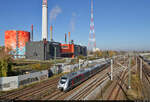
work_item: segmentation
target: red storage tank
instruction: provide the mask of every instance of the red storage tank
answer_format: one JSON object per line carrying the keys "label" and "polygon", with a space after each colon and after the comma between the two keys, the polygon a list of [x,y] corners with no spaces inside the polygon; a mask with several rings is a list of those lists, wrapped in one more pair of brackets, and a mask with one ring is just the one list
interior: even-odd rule
{"label": "red storage tank", "polygon": [[[19,56],[17,57],[21,57],[25,55],[25,46],[26,42],[30,41],[30,32],[25,31],[21,31],[9,30],[10,31],[5,31],[5,47],[8,48],[13,49],[11,50],[17,52],[14,54]],[[18,44],[18,48],[17,46]]]}

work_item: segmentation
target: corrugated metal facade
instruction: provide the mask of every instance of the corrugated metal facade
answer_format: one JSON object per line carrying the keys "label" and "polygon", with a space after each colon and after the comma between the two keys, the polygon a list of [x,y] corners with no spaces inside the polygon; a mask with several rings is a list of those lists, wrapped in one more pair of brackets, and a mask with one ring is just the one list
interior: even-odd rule
{"label": "corrugated metal facade", "polygon": [[26,59],[41,60],[48,60],[54,58],[55,49],[54,49],[56,46],[56,56],[57,58],[60,57],[60,43],[56,42],[51,42],[47,41],[46,44],[42,41],[36,41],[34,42],[28,42],[26,45]]}
{"label": "corrugated metal facade", "polygon": [[61,44],[61,57],[69,57],[74,58],[74,44]]}

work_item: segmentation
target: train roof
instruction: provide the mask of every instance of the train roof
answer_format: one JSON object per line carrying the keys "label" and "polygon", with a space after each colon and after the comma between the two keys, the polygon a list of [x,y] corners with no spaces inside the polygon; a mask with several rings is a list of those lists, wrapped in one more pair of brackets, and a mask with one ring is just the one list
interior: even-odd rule
{"label": "train roof", "polygon": [[80,71],[70,73],[63,76],[61,77],[65,77],[71,79],[76,76],[84,73],[88,71],[89,70],[83,69],[79,70]]}
{"label": "train roof", "polygon": [[95,68],[104,64],[106,64],[104,63],[102,64],[97,64],[92,67],[86,69],[82,69],[76,72],[74,72],[67,74],[61,77],[69,78],[70,79],[74,78],[74,77],[87,72],[88,71],[90,71]]}

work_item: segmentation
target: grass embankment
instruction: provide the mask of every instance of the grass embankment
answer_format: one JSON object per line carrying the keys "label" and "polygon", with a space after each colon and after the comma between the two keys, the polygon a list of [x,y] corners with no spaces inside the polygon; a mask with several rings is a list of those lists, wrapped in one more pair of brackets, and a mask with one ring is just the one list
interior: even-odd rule
{"label": "grass embankment", "polygon": [[[18,75],[22,73],[21,71],[24,70],[34,70],[39,71],[49,69],[54,65],[55,61],[54,60],[44,61],[34,61],[30,60],[32,61],[27,60],[19,59],[21,60],[16,60],[14,61],[12,66],[12,70],[15,71],[16,75]],[[65,61],[65,59],[57,59],[56,61],[56,65],[58,63],[64,63]]]}
{"label": "grass embankment", "polygon": [[[142,92],[142,88],[139,76],[137,73],[132,73],[131,76],[131,89],[128,89],[127,92],[127,98],[130,100],[142,100],[143,99]],[[127,79],[127,81],[128,81],[128,80]]]}

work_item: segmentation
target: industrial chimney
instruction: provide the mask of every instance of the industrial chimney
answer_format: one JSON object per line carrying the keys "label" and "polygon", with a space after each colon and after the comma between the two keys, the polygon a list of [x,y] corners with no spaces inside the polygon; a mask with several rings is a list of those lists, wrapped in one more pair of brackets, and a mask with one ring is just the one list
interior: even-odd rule
{"label": "industrial chimney", "polygon": [[47,0],[43,0],[42,9],[42,40],[47,40],[48,36],[48,16],[47,11],[48,5],[47,4]]}
{"label": "industrial chimney", "polygon": [[70,31],[68,34],[68,41],[70,45]]}
{"label": "industrial chimney", "polygon": [[33,41],[33,23],[31,26],[31,34],[30,41]]}
{"label": "industrial chimney", "polygon": [[65,42],[67,45],[67,34],[65,32]]}
{"label": "industrial chimney", "polygon": [[50,31],[50,41],[53,41],[53,28],[51,24]]}

